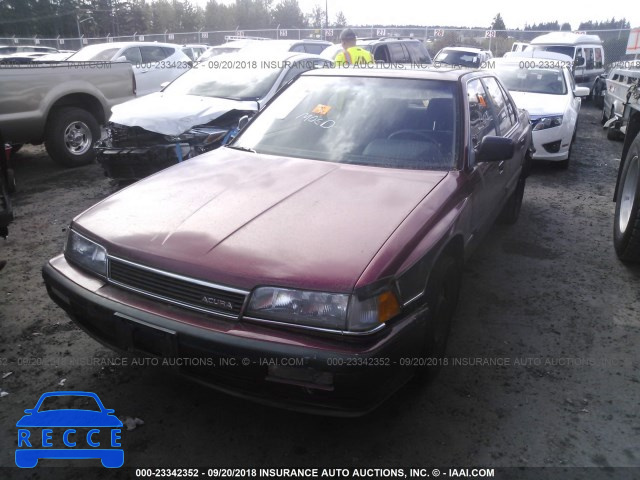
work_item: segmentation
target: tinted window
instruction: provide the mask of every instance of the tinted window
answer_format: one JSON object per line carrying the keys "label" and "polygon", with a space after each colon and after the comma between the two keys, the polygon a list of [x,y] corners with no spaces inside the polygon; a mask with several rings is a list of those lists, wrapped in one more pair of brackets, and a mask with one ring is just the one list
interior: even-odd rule
{"label": "tinted window", "polygon": [[434,61],[450,65],[467,67],[472,68],[480,68],[480,60],[478,54],[474,52],[468,52],[456,50],[443,49],[436,57]]}
{"label": "tinted window", "polygon": [[478,78],[468,83],[467,89],[469,108],[470,133],[473,146],[478,145],[486,135],[496,135],[496,124],[489,106],[488,97],[484,87]]}
{"label": "tinted window", "polygon": [[391,63],[407,63],[411,60],[408,57],[408,53],[401,43],[389,43],[388,47],[391,57]]}
{"label": "tinted window", "polygon": [[431,59],[425,47],[417,42],[409,42],[405,44],[405,45],[409,51],[412,61],[412,62],[420,64],[426,64],[431,63]]}
{"label": "tinted window", "polygon": [[595,51],[595,68],[599,69],[603,67],[603,62],[602,57],[603,55],[602,48],[596,48]]}
{"label": "tinted window", "polygon": [[496,80],[491,77],[485,77],[483,80],[490,98],[493,105],[499,129],[500,135],[505,135],[511,128],[513,124],[512,119],[507,109],[507,102]]}
{"label": "tinted window", "polygon": [[303,44],[298,44],[291,48],[290,51],[295,52],[305,52],[305,49]]}
{"label": "tinted window", "polygon": [[391,168],[449,170],[455,165],[456,82],[389,78],[356,77],[302,76],[278,96],[251,124],[231,146],[251,149],[263,154],[288,156],[333,162],[357,164]]}
{"label": "tinted window", "polygon": [[328,45],[322,44],[305,44],[305,49],[307,53],[315,54],[319,55],[327,46]]}
{"label": "tinted window", "polygon": [[390,63],[391,61],[390,57],[389,52],[386,45],[379,45],[375,50],[373,55],[376,61],[380,61],[384,63]]}
{"label": "tinted window", "polygon": [[158,46],[144,46],[140,47],[142,59],[142,63],[152,63],[164,60],[168,56],[163,48]]}
{"label": "tinted window", "polygon": [[586,69],[591,70],[589,69],[594,69],[595,62],[594,59],[594,49],[592,48],[585,48],[584,51],[585,56],[586,60]]}
{"label": "tinted window", "polygon": [[126,49],[123,53],[126,59],[134,65],[138,65],[143,62],[142,61],[142,60],[139,47],[133,47]]}

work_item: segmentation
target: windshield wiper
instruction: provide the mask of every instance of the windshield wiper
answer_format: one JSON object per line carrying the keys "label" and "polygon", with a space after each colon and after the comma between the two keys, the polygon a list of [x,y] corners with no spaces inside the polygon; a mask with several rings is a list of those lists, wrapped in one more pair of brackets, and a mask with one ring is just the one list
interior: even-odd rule
{"label": "windshield wiper", "polygon": [[231,145],[227,145],[227,148],[235,149],[237,150],[249,152],[254,153],[258,153],[253,149],[245,147],[235,146]]}

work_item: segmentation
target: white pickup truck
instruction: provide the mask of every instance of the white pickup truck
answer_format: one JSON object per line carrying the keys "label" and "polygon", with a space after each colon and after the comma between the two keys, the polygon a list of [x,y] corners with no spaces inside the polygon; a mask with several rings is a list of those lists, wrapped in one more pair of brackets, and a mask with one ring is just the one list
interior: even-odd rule
{"label": "white pickup truck", "polygon": [[15,150],[25,143],[38,144],[44,143],[51,158],[60,165],[67,167],[79,166],[91,162],[95,155],[93,147],[100,136],[100,127],[110,118],[112,106],[134,98],[137,89],[131,63],[101,62],[60,62],[56,63],[36,63],[19,65],[0,63],[0,144],[11,143]]}

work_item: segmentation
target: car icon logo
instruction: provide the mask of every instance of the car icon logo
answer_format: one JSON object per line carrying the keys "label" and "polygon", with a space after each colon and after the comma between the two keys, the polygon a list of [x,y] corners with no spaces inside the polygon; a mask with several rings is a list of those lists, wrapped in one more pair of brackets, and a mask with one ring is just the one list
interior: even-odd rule
{"label": "car icon logo", "polygon": [[18,446],[15,452],[15,464],[21,468],[34,468],[40,459],[100,459],[105,468],[120,468],[124,462],[124,452],[120,444],[122,422],[113,414],[114,410],[105,408],[98,396],[93,392],[73,391],[44,392],[33,409],[25,409],[25,415],[15,424],[18,428]]}

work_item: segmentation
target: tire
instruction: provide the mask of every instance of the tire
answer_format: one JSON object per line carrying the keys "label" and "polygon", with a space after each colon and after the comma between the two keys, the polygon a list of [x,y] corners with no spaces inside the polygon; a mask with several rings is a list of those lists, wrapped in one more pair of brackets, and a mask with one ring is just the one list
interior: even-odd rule
{"label": "tire", "polygon": [[[615,122],[614,122],[608,127],[607,128],[607,139],[610,140],[614,141],[619,139],[620,137],[619,132],[615,127]],[[614,118],[615,114],[614,112],[614,108],[612,105],[611,109],[611,113],[609,117],[609,119]]]}
{"label": "tire", "polygon": [[604,106],[603,105],[601,120],[601,125],[604,125],[608,119]]}
{"label": "tire", "polygon": [[100,128],[98,122],[92,114],[83,109],[75,107],[64,107],[56,110],[50,115],[45,133],[45,144],[47,152],[54,161],[63,167],[78,167],[92,162],[95,157],[94,146],[100,135]]}
{"label": "tire", "polygon": [[637,134],[625,157],[624,166],[617,189],[615,214],[614,219],[614,245],[618,258],[625,262],[640,262],[640,134]]}
{"label": "tire", "polygon": [[[445,356],[447,342],[459,295],[461,279],[461,267],[460,262],[450,254],[444,254],[436,263],[431,273],[426,289],[426,300],[429,307],[429,312],[422,352],[426,358],[435,359],[441,359]],[[430,381],[436,377],[443,362],[435,361],[429,366],[423,366],[416,372],[416,379],[421,383]]]}
{"label": "tire", "polygon": [[516,223],[520,212],[525,189],[526,179],[525,177],[521,177],[518,181],[516,188],[505,204],[501,213],[498,219],[498,223],[511,225]]}

